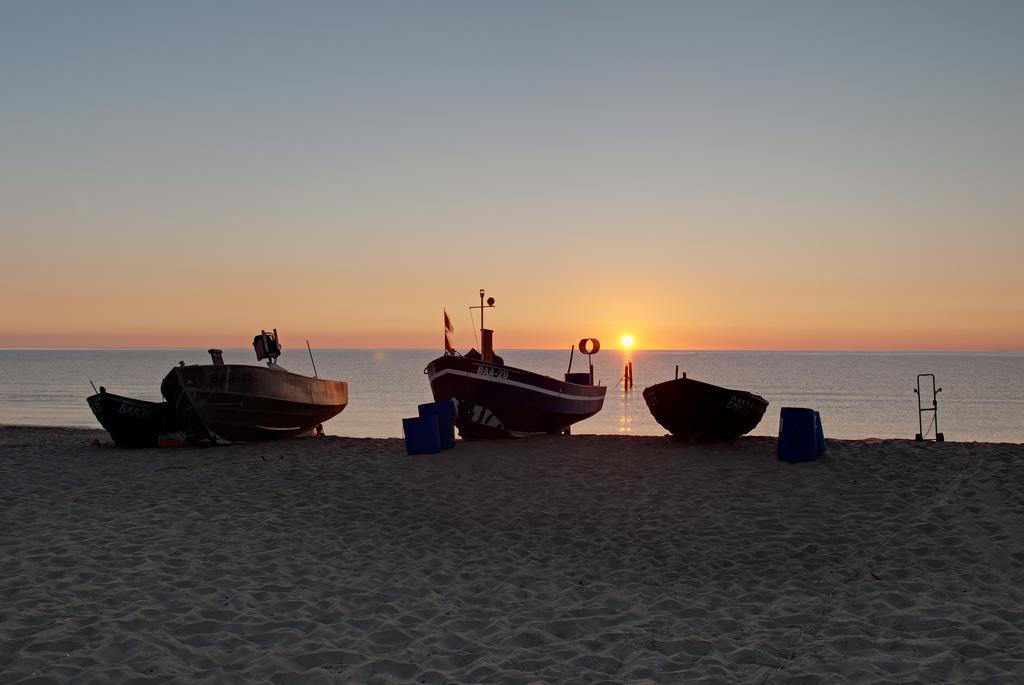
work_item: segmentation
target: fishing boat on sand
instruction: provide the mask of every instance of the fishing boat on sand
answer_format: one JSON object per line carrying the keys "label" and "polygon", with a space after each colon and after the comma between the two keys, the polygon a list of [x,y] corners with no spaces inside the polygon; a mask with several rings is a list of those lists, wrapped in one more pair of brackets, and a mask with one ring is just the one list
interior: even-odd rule
{"label": "fishing boat on sand", "polygon": [[763,397],[749,392],[725,388],[688,378],[684,372],[683,378],[677,378],[648,387],[643,390],[643,396],[650,411],[657,422],[677,437],[688,440],[702,442],[734,439],[754,429],[762,418],[769,403]]}
{"label": "fishing boat on sand", "polygon": [[115,445],[119,447],[156,447],[160,436],[177,430],[176,420],[167,403],[140,400],[107,392],[102,385],[97,393],[88,397],[87,401],[91,410],[99,422],[110,435]]}
{"label": "fishing boat on sand", "polygon": [[[484,302],[484,290],[480,289],[481,298],[480,311],[481,353],[473,349],[462,356],[450,344],[448,335],[452,330],[450,322],[445,314],[445,353],[429,363],[425,369],[435,401],[453,401],[456,407],[456,426],[464,439],[513,437],[534,434],[567,432],[572,425],[597,413],[603,405],[607,387],[594,385],[592,366],[589,374],[566,373],[566,379],[561,380],[507,365],[493,350],[493,331],[484,327],[484,309],[494,307],[493,297]],[[600,347],[595,339],[594,343],[593,354]]]}
{"label": "fishing boat on sand", "polygon": [[288,438],[312,432],[317,426],[340,413],[348,404],[347,382],[321,379],[317,376],[309,377],[287,371],[276,363],[281,351],[276,329],[271,333],[264,330],[252,341],[258,361],[267,360],[267,366],[225,364],[221,350],[210,349],[212,364],[186,365],[182,361],[168,373],[161,383],[161,391],[179,422],[199,438],[206,437],[218,443],[241,443]]}

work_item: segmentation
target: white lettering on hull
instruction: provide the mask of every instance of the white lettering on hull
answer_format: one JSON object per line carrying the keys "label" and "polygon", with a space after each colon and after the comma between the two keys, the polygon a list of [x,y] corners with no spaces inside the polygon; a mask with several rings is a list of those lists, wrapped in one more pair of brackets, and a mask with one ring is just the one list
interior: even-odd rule
{"label": "white lettering on hull", "polygon": [[448,374],[470,378],[476,378],[490,382],[512,386],[563,399],[588,402],[603,402],[605,398],[601,395],[594,396],[586,395],[576,395],[559,392],[543,388],[502,377],[476,374],[454,369],[445,369],[436,373],[431,377],[431,381]]}

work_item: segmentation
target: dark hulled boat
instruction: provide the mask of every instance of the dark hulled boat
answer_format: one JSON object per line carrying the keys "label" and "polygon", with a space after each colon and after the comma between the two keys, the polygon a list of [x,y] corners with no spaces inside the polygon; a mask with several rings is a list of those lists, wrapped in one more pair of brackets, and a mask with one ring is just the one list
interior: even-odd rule
{"label": "dark hulled boat", "polygon": [[275,363],[280,351],[276,331],[272,333],[263,332],[253,340],[258,360],[268,359],[267,367],[223,363],[221,350],[210,350],[213,364],[187,366],[183,363],[169,372],[161,384],[161,391],[179,421],[190,429],[196,437],[207,437],[218,442],[241,443],[288,438],[312,432],[315,427],[340,413],[348,404],[347,382],[309,377],[287,371]]}
{"label": "dark hulled boat", "polygon": [[[472,351],[463,356],[451,349],[446,339],[446,353],[430,362],[425,369],[435,401],[454,401],[456,405],[456,426],[464,439],[510,437],[530,434],[563,432],[572,425],[597,413],[603,406],[606,387],[592,385],[593,374],[566,374],[570,380],[564,381],[507,365],[493,351],[493,331],[483,328],[483,293],[481,289],[481,326],[483,354]],[[587,382],[581,384],[582,376],[587,376]],[[493,297],[486,306],[493,307]]]}
{"label": "dark hulled boat", "polygon": [[159,436],[176,430],[176,421],[166,402],[152,402],[130,398],[106,392],[105,388],[100,387],[100,392],[86,398],[90,408],[117,447],[154,447],[158,445]]}
{"label": "dark hulled boat", "polygon": [[643,396],[651,413],[657,422],[677,437],[695,441],[710,441],[734,439],[754,429],[762,418],[769,402],[758,395],[749,392],[729,389],[687,378],[683,377],[657,384],[644,389]]}
{"label": "dark hulled boat", "polygon": [[435,401],[455,400],[457,404],[456,425],[462,438],[505,437],[539,433],[558,433],[602,410],[606,387],[566,382],[507,365],[456,355],[444,355],[432,361],[425,369]]}

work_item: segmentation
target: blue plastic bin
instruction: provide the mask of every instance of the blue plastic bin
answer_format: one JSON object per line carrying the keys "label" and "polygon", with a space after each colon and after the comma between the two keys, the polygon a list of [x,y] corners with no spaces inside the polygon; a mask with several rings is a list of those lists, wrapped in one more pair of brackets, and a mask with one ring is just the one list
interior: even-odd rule
{"label": "blue plastic bin", "polygon": [[440,434],[436,415],[423,417],[403,418],[403,431],[405,438],[408,455],[437,453],[441,451]]}
{"label": "blue plastic bin", "polygon": [[827,450],[820,413],[821,412],[815,411],[816,427],[816,450],[818,455],[823,454]]}
{"label": "blue plastic bin", "polygon": [[441,401],[418,405],[419,417],[426,417],[431,416],[436,417],[439,431],[440,444],[442,449],[449,449],[455,447],[455,428],[454,421],[455,417],[453,405],[451,401]]}
{"label": "blue plastic bin", "polygon": [[812,409],[803,408],[783,407],[780,412],[780,419],[778,445],[778,459],[790,463],[810,461],[815,461],[818,454],[817,427],[816,412]]}

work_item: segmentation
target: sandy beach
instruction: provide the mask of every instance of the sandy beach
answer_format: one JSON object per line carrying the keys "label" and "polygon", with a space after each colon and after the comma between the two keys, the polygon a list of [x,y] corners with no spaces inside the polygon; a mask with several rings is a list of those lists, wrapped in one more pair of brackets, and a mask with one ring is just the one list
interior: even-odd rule
{"label": "sandy beach", "polygon": [[465,444],[439,455],[407,457],[400,439],[303,438],[283,443],[203,449],[118,450],[100,430],[0,427],[0,672],[5,683],[84,682],[622,683],[1023,682],[1024,663],[1024,445],[829,440],[829,452],[814,464],[778,463],[772,438],[749,438],[718,446],[696,446],[656,437],[579,436]]}

